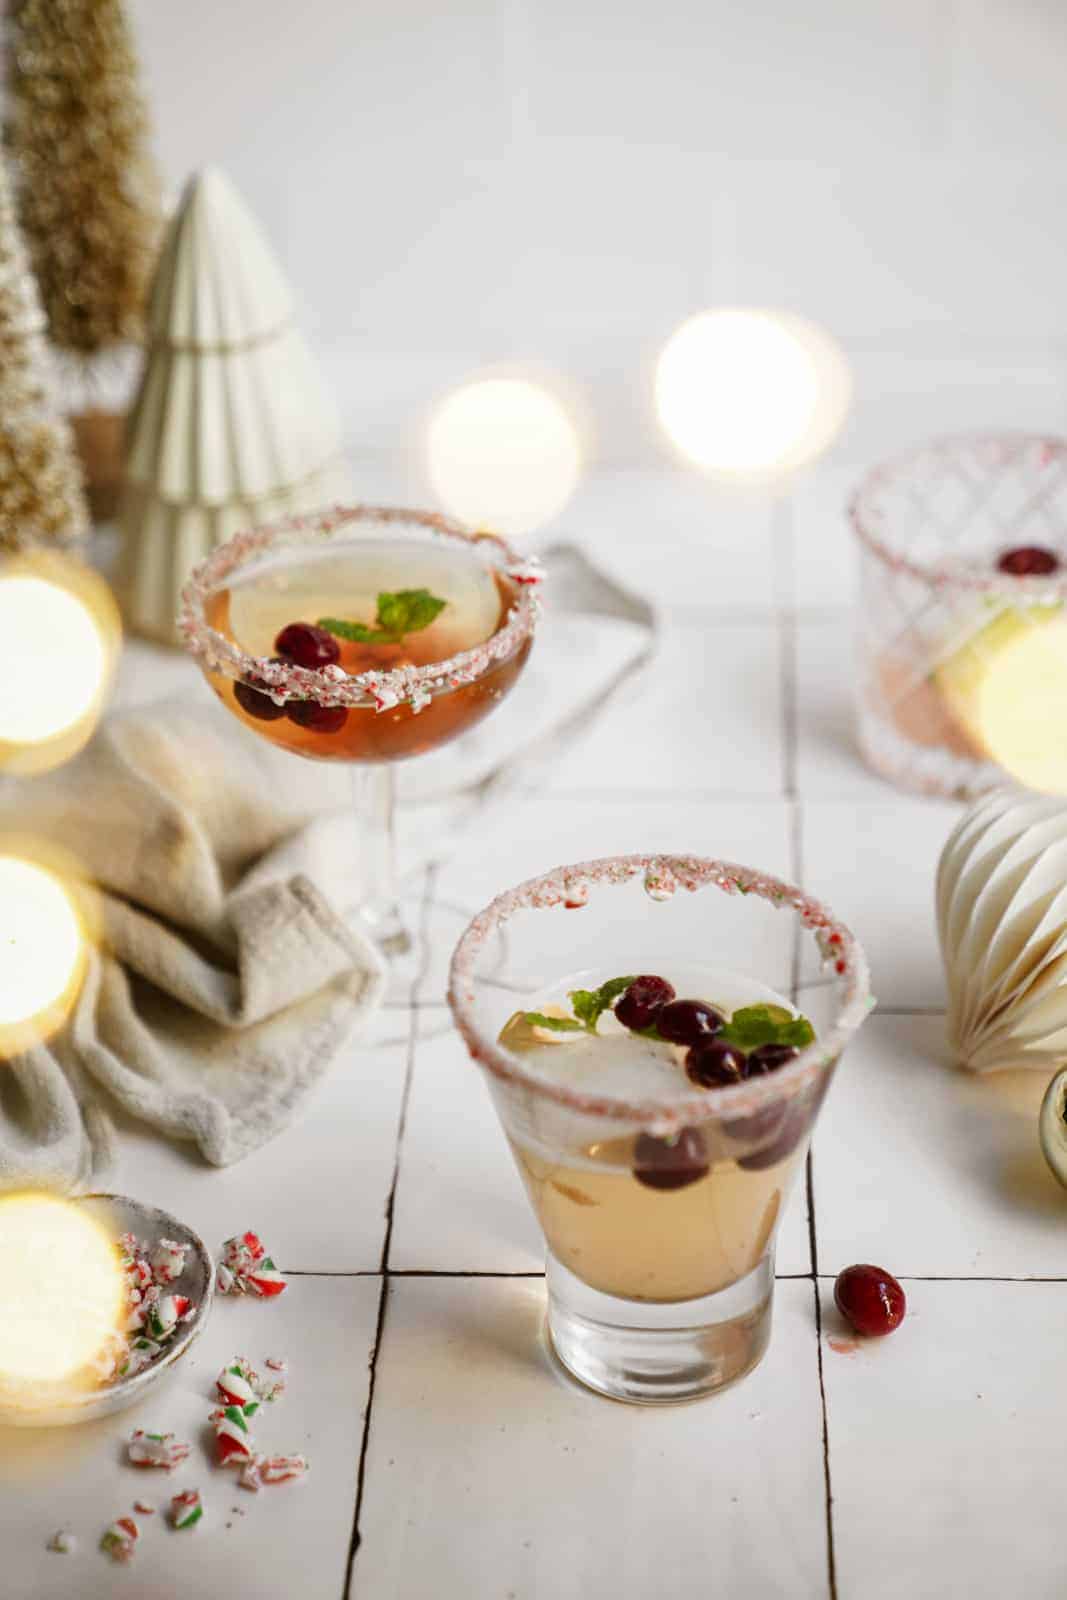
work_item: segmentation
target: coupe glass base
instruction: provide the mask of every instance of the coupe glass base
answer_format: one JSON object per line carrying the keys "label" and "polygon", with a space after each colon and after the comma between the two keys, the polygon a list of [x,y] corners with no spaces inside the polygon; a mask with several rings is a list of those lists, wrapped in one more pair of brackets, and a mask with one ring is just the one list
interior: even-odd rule
{"label": "coupe glass base", "polygon": [[727,1288],[696,1300],[664,1304],[625,1300],[591,1289],[549,1254],[547,1258],[548,1330],[554,1352],[567,1371],[590,1389],[616,1400],[648,1404],[676,1403],[708,1396],[740,1379],[760,1362],[770,1339],[774,1280],[772,1255],[768,1254],[751,1273]]}

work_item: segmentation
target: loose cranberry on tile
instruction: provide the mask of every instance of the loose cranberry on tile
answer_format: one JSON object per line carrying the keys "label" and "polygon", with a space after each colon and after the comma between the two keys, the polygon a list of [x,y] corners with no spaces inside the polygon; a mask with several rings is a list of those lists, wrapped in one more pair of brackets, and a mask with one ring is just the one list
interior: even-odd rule
{"label": "loose cranberry on tile", "polygon": [[836,1278],[834,1295],[837,1308],[858,1333],[870,1337],[882,1337],[895,1330],[903,1320],[906,1309],[906,1296],[899,1282],[883,1268],[869,1264],[855,1264],[844,1269]]}

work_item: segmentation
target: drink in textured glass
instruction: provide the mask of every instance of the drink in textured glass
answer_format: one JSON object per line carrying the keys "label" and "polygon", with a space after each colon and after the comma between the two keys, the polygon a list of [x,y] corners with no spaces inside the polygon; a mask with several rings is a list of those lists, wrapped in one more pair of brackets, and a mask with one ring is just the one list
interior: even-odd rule
{"label": "drink in textured glass", "polygon": [[[483,1067],[496,1108],[547,1244],[548,1333],[559,1360],[588,1386],[616,1398],[648,1402],[696,1398],[734,1381],[757,1364],[769,1340],[776,1232],[841,1050],[869,1008],[864,956],[850,933],[814,900],[770,876],[706,858],[634,856],[579,863],[503,893],[472,922],[453,958],[449,1000],[471,1056]],[[813,936],[838,992],[835,1014],[819,1035],[773,984],[716,965],[693,963],[691,951],[736,949],[736,921],[769,905],[796,917]],[[749,937],[743,947],[782,962],[782,937]],[[728,897],[696,893],[709,887],[723,889]]]}

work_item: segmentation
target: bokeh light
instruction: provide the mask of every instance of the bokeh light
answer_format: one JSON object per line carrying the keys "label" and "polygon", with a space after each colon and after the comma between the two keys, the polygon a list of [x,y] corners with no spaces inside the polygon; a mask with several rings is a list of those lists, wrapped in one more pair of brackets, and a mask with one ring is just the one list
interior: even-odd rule
{"label": "bokeh light", "polygon": [[1022,785],[1048,793],[1067,794],[1067,620],[1056,617],[1023,628],[998,648],[986,666],[977,694],[977,719],[980,736],[991,757]]}
{"label": "bokeh light", "polygon": [[516,536],[534,531],[556,515],[574,492],[581,468],[581,448],[576,425],[558,398],[539,385],[518,378],[488,378],[467,383],[445,398],[430,420],[427,443],[428,468],[433,489],[447,511],[473,527]]}
{"label": "bokeh light", "polygon": [[0,768],[21,773],[38,772],[57,766],[77,752],[92,734],[107,698],[121,634],[117,608],[107,584],[90,570],[52,555],[9,558],[0,568]]}
{"label": "bokeh light", "polygon": [[745,308],[724,308],[702,312],[681,325],[663,349],[655,372],[655,402],[661,425],[678,450],[690,461],[711,475],[734,479],[773,477],[810,462],[828,446],[845,421],[852,392],[848,366],[838,346],[825,331],[792,314]]}
{"label": "bokeh light", "polygon": [[63,1023],[80,989],[87,957],[88,937],[82,912],[57,874],[37,862],[12,854],[0,854],[0,1060],[48,1037]]}
{"label": "bokeh light", "polygon": [[116,1248],[100,1224],[75,1204],[49,1194],[23,1192],[0,1197],[0,1383],[10,1386],[57,1382],[83,1372],[87,1383],[93,1378],[86,1370],[121,1326],[124,1299],[122,1272]]}

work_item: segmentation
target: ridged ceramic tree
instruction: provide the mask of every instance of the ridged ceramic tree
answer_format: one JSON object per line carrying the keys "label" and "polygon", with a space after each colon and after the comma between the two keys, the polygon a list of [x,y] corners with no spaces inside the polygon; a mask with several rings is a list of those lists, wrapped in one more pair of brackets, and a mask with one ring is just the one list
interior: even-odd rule
{"label": "ridged ceramic tree", "polygon": [[45,319],[16,216],[13,194],[5,163],[0,159],[0,550],[14,551],[42,544],[54,547],[71,544],[85,534],[89,519],[70,431],[56,407],[49,355],[44,336]]}
{"label": "ridged ceramic tree", "polygon": [[313,509],[350,495],[350,478],[340,458],[340,423],[310,353],[294,325],[289,288],[259,228],[232,186],[219,172],[210,169],[191,179],[165,241],[149,301],[147,362],[128,430],[127,479],[120,519],[126,543],[120,586],[130,628],[150,637],[177,643],[174,622],[181,587],[190,569],[216,545],[243,528],[286,513]]}
{"label": "ridged ceramic tree", "polygon": [[121,480],[123,420],[137,368],[145,298],[161,230],[160,188],[149,150],[149,121],[139,87],[138,61],[122,0],[10,0],[6,140],[13,160],[20,217],[40,288],[51,342],[61,359],[66,408],[71,414],[96,516],[113,516]]}

